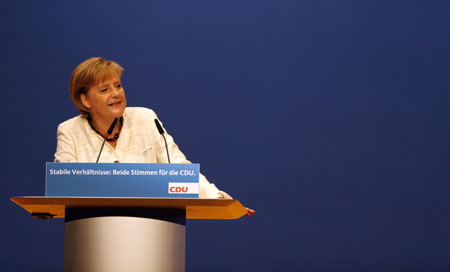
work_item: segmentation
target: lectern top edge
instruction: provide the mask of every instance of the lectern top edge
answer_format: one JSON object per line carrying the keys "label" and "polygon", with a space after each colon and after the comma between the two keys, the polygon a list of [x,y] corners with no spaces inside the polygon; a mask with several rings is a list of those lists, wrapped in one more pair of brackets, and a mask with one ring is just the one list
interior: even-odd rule
{"label": "lectern top edge", "polygon": [[47,214],[51,217],[56,218],[65,218],[65,209],[68,207],[125,207],[156,208],[182,209],[186,210],[186,219],[237,219],[246,214],[246,210],[238,200],[220,199],[203,199],[181,198],[151,198],[129,197],[111,198],[113,197],[56,197],[34,196],[23,196],[21,197],[14,197],[10,200],[32,214]]}

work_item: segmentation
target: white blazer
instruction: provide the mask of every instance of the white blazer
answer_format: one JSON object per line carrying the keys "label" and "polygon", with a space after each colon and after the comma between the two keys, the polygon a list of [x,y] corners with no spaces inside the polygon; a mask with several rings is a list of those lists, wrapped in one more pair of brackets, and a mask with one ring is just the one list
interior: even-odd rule
{"label": "white blazer", "polygon": [[[106,142],[100,158],[99,162],[111,163],[115,162],[128,163],[168,163],[167,155],[163,138],[158,132],[154,122],[157,116],[153,110],[145,108],[135,107],[129,107],[125,109],[123,116],[124,120],[122,129],[115,149]],[[62,123],[58,126],[57,137],[57,149],[55,155],[55,162],[95,162],[103,142],[103,138],[93,130],[88,123],[87,119],[80,115],[70,119]],[[199,198],[224,198],[231,199],[231,196],[224,192],[219,190],[214,184],[209,183],[207,179],[202,175],[200,175],[199,184]],[[191,163],[179,149],[171,136],[165,133],[170,155],[171,162],[176,163]]]}

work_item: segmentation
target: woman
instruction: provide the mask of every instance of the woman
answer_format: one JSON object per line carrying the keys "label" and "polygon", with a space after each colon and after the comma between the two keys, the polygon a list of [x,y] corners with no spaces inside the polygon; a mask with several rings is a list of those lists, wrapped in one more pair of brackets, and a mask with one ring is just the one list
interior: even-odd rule
{"label": "woman", "polygon": [[[158,132],[154,122],[157,117],[152,110],[145,108],[126,108],[126,97],[120,80],[123,69],[120,65],[112,61],[97,57],[88,59],[77,66],[71,76],[69,87],[71,99],[81,114],[58,125],[57,140],[57,149],[55,156],[55,162],[95,162],[99,151],[110,127],[115,117],[120,120],[108,138],[99,160],[100,162],[147,163],[167,163],[167,157],[164,140]],[[221,198],[232,199],[228,194],[217,189],[215,185],[208,182],[202,174],[199,180],[199,198]],[[174,142],[172,137],[166,134],[166,138],[171,160],[175,163],[190,163]],[[253,214],[252,210],[248,209],[248,215]]]}

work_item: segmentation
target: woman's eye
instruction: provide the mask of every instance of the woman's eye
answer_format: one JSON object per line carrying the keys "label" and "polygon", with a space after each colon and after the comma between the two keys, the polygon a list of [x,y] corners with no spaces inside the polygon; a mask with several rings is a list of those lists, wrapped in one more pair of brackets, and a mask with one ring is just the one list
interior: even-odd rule
{"label": "woman's eye", "polygon": [[116,86],[117,88],[121,88],[123,86],[121,84],[117,84]]}
{"label": "woman's eye", "polygon": [[105,92],[109,89],[105,88],[103,90],[102,88],[100,92]]}

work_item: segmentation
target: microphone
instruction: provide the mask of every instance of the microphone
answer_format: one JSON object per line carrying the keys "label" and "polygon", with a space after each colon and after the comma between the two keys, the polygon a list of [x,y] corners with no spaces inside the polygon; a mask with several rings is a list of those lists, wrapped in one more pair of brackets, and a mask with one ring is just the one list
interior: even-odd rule
{"label": "microphone", "polygon": [[[109,128],[107,132],[107,136],[110,136],[112,133],[117,123],[118,119],[117,116],[113,121],[113,122]],[[107,138],[106,136],[105,138]]]}
{"label": "microphone", "polygon": [[108,130],[103,142],[97,158],[96,163],[98,163],[99,159],[103,149],[105,143],[107,139],[112,133],[117,123],[118,119],[119,118],[115,118]]}
{"label": "microphone", "polygon": [[157,119],[154,119],[154,121],[158,130],[158,131],[163,137],[165,144],[166,151],[167,153],[168,162],[170,165],[171,161],[170,163],[170,158],[169,154],[168,147],[166,139],[164,135],[164,131],[161,125]]}
{"label": "microphone", "polygon": [[163,135],[164,133],[164,131],[161,125],[157,119],[154,120],[157,128],[160,134]]}

